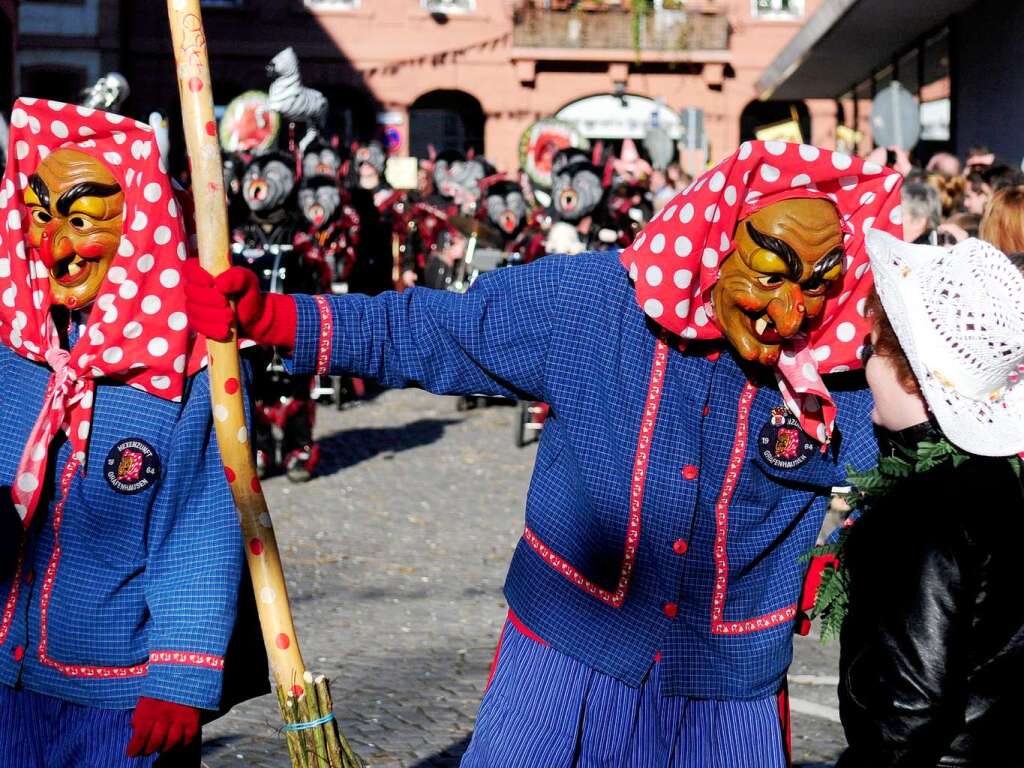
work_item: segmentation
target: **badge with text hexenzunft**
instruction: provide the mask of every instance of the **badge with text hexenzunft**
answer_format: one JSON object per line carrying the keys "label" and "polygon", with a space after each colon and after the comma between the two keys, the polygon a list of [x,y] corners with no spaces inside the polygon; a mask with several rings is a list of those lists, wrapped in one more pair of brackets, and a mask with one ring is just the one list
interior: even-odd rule
{"label": "badge with text hexenzunft", "polygon": [[158,479],[160,474],[160,459],[151,445],[139,438],[126,438],[117,442],[108,454],[104,467],[104,475],[109,485],[117,492],[123,494],[135,494],[144,491]]}
{"label": "badge with text hexenzunft", "polygon": [[784,407],[772,408],[770,419],[761,430],[758,441],[758,451],[766,463],[776,468],[787,470],[792,470],[800,467],[808,461],[818,448],[814,440],[803,432],[796,417]]}

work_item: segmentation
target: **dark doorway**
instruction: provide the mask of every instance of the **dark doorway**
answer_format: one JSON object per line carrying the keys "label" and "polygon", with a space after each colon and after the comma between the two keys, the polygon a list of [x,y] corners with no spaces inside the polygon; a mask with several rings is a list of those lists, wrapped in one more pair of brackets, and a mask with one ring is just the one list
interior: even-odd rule
{"label": "dark doorway", "polygon": [[484,154],[484,129],[485,117],[479,101],[465,92],[454,90],[437,90],[425,94],[417,99],[409,109],[410,131],[410,151],[413,156],[424,158],[429,156],[431,145],[438,152],[450,149],[466,152],[471,149],[478,154]]}
{"label": "dark doorway", "polygon": [[78,103],[81,92],[84,88],[86,75],[84,69],[54,65],[25,66],[21,70],[21,95],[64,102],[74,104]]}
{"label": "dark doorway", "polygon": [[749,103],[744,109],[740,117],[740,142],[755,139],[757,131],[768,126],[789,121],[796,116],[804,142],[811,142],[811,121],[809,112],[805,103],[801,101],[754,101]]}

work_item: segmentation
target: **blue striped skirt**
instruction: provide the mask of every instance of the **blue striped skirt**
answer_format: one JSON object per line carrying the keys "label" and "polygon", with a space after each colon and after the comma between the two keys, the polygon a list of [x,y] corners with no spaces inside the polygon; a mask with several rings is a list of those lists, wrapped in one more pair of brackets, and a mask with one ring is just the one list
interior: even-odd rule
{"label": "blue striped skirt", "polygon": [[504,628],[492,676],[480,707],[472,740],[460,768],[743,768],[787,768],[778,703],[775,697],[734,702],[661,695],[661,664],[655,663],[639,689],[594,670],[529,636],[511,620]]}
{"label": "blue striped skirt", "polygon": [[[112,710],[89,707],[25,689],[15,689],[0,683],[0,768],[148,768],[157,760],[158,755],[136,758],[127,758],[126,749],[132,733],[131,722],[133,710]],[[199,765],[198,755],[192,764]]]}

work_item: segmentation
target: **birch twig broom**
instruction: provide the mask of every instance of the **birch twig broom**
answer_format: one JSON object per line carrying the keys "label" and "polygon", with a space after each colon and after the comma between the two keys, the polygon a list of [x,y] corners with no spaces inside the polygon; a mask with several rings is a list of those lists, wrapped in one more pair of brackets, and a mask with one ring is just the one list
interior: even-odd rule
{"label": "birch twig broom", "polygon": [[[235,330],[227,342],[207,340],[213,411],[218,444],[239,515],[262,631],[277,689],[291,761],[294,768],[360,768],[361,764],[336,726],[327,680],[306,671],[298,646],[278,547],[268,508],[259,483],[244,416]],[[191,166],[200,263],[215,275],[230,268],[226,202],[221,157],[217,136],[207,47],[199,0],[167,0],[186,143]]]}

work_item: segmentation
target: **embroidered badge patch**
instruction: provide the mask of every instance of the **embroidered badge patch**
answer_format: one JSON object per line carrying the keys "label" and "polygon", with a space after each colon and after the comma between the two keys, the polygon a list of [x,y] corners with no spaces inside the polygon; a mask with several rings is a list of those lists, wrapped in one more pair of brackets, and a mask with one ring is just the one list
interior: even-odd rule
{"label": "embroidered badge patch", "polygon": [[160,459],[151,445],[139,438],[126,438],[119,441],[109,452],[104,465],[104,474],[108,483],[116,492],[124,494],[134,494],[144,491],[158,479],[160,472]]}
{"label": "embroidered badge patch", "polygon": [[803,432],[796,417],[784,407],[777,407],[772,410],[769,420],[761,430],[758,441],[758,451],[766,463],[779,469],[792,470],[804,465],[817,450],[817,443]]}

